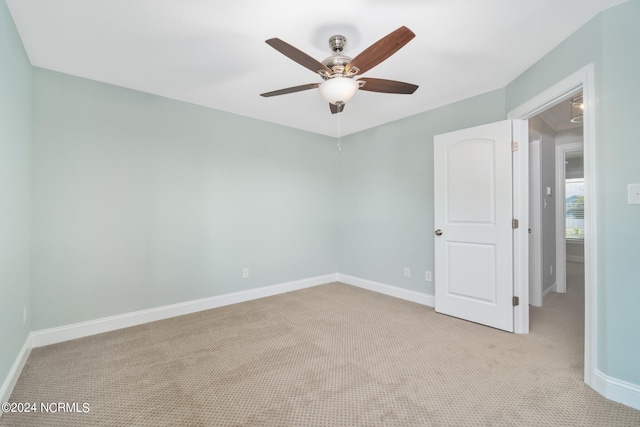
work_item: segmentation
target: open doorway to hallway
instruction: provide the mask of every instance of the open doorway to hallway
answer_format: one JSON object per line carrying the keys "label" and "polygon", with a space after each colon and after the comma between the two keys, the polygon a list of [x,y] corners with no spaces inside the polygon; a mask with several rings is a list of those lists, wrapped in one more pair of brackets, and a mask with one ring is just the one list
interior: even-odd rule
{"label": "open doorway to hallway", "polygon": [[[584,216],[584,324],[584,382],[592,388],[596,380],[597,337],[596,333],[595,310],[597,299],[597,277],[595,273],[595,265],[597,242],[597,234],[595,228],[595,207],[597,203],[594,190],[595,151],[596,145],[595,135],[594,82],[594,64],[589,64],[515,108],[508,113],[508,118],[520,120],[518,134],[521,141],[529,141],[527,128],[529,120],[547,110],[569,100],[579,93],[583,94],[583,116],[584,189],[585,193]],[[514,233],[515,263],[514,287],[527,302],[514,310],[517,333],[529,333],[530,312],[529,297],[529,235],[525,227],[519,232]],[[514,189],[528,197],[521,197],[514,205],[514,214],[529,219],[529,150],[518,150],[514,156]],[[557,253],[565,254],[564,250]]]}
{"label": "open doorway to hallway", "polygon": [[[579,299],[580,304],[568,304],[566,310],[579,309],[580,323],[584,327],[584,178],[582,108],[582,93],[575,93],[568,100],[564,100],[529,119],[529,292],[529,302],[534,307],[541,307],[552,297],[570,291],[575,294],[572,300]],[[532,332],[536,327],[536,319],[540,314],[534,316],[532,311],[530,321]],[[578,333],[582,335],[583,327]]]}

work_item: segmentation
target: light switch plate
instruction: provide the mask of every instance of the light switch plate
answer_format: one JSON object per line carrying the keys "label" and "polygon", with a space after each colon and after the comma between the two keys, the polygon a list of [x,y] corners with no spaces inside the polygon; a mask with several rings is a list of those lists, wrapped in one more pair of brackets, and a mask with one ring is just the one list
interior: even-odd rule
{"label": "light switch plate", "polygon": [[631,204],[640,204],[640,184],[629,184],[628,187],[628,203]]}

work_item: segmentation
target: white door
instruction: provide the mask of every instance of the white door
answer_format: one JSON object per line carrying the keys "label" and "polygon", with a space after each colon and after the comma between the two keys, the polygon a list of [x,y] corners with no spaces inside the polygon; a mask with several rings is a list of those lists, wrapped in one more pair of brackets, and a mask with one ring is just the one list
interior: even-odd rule
{"label": "white door", "polygon": [[437,312],[512,332],[513,328],[513,281],[512,180],[511,121],[504,121],[434,136],[434,170],[435,268],[435,308]]}

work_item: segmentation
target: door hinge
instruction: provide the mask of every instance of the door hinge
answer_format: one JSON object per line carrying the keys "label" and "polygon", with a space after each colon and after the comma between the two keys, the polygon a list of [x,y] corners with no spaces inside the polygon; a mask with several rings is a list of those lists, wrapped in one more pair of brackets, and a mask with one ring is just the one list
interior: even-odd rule
{"label": "door hinge", "polygon": [[515,142],[515,141],[511,143],[511,147],[513,153],[514,152],[518,151],[518,142]]}
{"label": "door hinge", "polygon": [[519,228],[519,220],[517,219],[512,219],[512,228],[515,229]]}
{"label": "door hinge", "polygon": [[519,297],[517,296],[513,296],[513,306],[519,306]]}

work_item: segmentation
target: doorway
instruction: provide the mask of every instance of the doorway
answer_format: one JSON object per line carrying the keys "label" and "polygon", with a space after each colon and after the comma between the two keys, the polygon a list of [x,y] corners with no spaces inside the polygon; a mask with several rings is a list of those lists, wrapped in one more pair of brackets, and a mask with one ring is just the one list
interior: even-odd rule
{"label": "doorway", "polygon": [[[595,267],[596,253],[595,206],[596,202],[593,187],[593,172],[595,168],[595,150],[594,71],[593,63],[583,68],[509,112],[508,119],[521,119],[525,122],[561,102],[566,101],[582,91],[584,104],[583,125],[584,181],[585,202],[584,207],[584,361],[584,382],[592,387],[596,380],[596,359],[597,339],[594,322],[597,291]],[[520,296],[521,304],[514,310],[515,324],[515,332],[522,333],[529,333],[529,243],[528,228],[514,236],[514,294]],[[519,193],[524,196],[514,201],[514,217],[529,218],[529,149],[518,150],[514,160],[514,194]],[[528,142],[528,125],[523,125],[517,133],[521,141]]]}
{"label": "doorway", "polygon": [[[582,93],[577,93],[569,100],[560,102],[529,119],[529,250],[529,303],[535,307],[542,307],[543,303],[557,293],[565,293],[567,289],[567,261],[583,263],[584,207],[583,130],[581,117],[574,111],[583,111],[572,106],[582,98]],[[579,264],[572,267],[574,273]]]}

